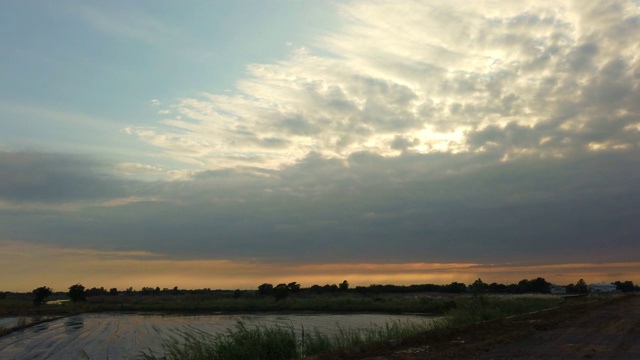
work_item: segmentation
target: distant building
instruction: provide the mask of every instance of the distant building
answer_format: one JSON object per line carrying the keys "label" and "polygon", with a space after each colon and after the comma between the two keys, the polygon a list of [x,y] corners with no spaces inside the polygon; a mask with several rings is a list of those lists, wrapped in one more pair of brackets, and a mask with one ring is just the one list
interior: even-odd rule
{"label": "distant building", "polygon": [[604,284],[591,284],[587,286],[587,287],[590,292],[613,292],[617,290],[617,286],[613,284],[606,284],[602,283]]}
{"label": "distant building", "polygon": [[551,285],[550,288],[550,293],[553,294],[566,294],[566,288],[565,286],[557,285]]}

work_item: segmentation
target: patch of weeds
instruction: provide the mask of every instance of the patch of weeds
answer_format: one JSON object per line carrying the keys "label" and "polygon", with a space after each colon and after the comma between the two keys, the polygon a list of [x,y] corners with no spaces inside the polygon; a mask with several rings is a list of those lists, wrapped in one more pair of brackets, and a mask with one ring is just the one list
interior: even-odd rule
{"label": "patch of weeds", "polygon": [[379,341],[397,340],[429,329],[432,324],[427,322],[419,323],[395,321],[384,325],[361,329],[339,329],[338,333],[332,337],[322,334],[316,329],[310,332],[303,329],[298,335],[291,326],[259,326],[252,328],[247,327],[244,323],[238,322],[234,329],[229,329],[224,333],[219,334],[195,333],[186,333],[178,338],[171,338],[163,347],[164,354],[159,356],[153,354],[151,350],[140,354],[139,358],[146,360],[170,360],[187,359],[198,360],[203,359],[212,360],[293,359],[341,349],[352,348]]}

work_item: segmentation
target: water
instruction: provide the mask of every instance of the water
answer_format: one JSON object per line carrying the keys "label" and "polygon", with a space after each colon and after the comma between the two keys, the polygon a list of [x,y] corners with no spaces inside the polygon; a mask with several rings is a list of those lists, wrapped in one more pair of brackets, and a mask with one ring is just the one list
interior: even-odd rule
{"label": "water", "polygon": [[120,313],[122,314],[80,314],[37,325],[5,336],[0,338],[0,359],[24,360],[29,359],[133,359],[143,351],[153,350],[157,354],[161,353],[161,344],[171,337],[178,337],[186,331],[203,331],[209,333],[224,332],[228,329],[233,329],[238,321],[242,321],[248,326],[261,325],[272,326],[276,325],[291,326],[297,331],[317,329],[321,332],[330,336],[338,331],[339,327],[343,329],[356,328],[369,328],[375,325],[383,325],[388,322],[399,321],[427,322],[432,318],[413,315],[354,314],[303,314],[195,315],[137,314]]}

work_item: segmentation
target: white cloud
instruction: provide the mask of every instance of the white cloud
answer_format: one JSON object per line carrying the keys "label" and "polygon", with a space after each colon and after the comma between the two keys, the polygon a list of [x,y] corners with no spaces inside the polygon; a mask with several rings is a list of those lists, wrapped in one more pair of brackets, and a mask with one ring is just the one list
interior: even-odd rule
{"label": "white cloud", "polygon": [[[272,168],[293,163],[312,152],[343,159],[358,151],[369,151],[388,156],[397,155],[398,138],[415,139],[401,149],[418,152],[487,151],[475,133],[490,130],[506,133],[512,129],[530,129],[528,142],[503,142],[497,144],[506,153],[550,154],[580,148],[590,132],[599,133],[614,147],[634,146],[639,139],[623,129],[638,122],[632,118],[640,112],[637,100],[638,92],[640,26],[638,5],[632,2],[602,2],[571,6],[550,2],[466,2],[362,2],[340,5],[344,20],[343,27],[320,40],[321,52],[299,48],[287,59],[273,64],[255,64],[248,66],[248,76],[237,83],[236,95],[203,94],[199,97],[182,99],[172,107],[180,117],[166,121],[154,133],[136,132],[140,138],[165,150],[174,158],[210,169],[244,164]],[[610,120],[620,124],[614,132],[597,129],[604,115],[616,110],[631,115]],[[543,148],[537,144],[542,138],[552,139]]]}

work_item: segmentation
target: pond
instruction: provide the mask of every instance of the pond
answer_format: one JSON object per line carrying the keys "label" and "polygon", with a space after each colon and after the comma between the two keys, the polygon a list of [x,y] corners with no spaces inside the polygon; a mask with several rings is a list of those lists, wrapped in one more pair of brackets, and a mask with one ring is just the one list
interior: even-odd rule
{"label": "pond", "polygon": [[161,353],[162,343],[171,337],[179,337],[182,333],[200,331],[211,333],[219,333],[234,328],[237,322],[241,321],[250,326],[260,325],[273,326],[291,326],[298,332],[304,328],[306,332],[315,329],[330,336],[341,329],[367,328],[395,321],[425,323],[434,318],[417,315],[351,314],[244,314],[185,315],[122,313],[96,313],[75,315],[40,324],[0,337],[0,358],[21,360],[36,359],[133,359],[143,351],[153,350],[157,354]]}

